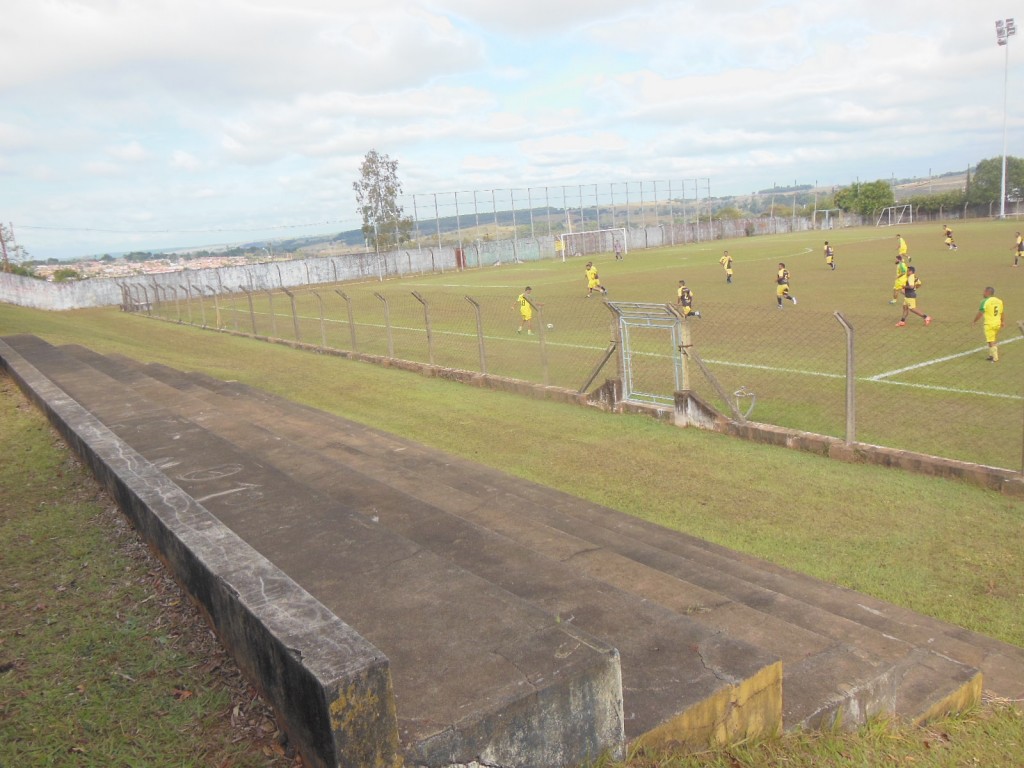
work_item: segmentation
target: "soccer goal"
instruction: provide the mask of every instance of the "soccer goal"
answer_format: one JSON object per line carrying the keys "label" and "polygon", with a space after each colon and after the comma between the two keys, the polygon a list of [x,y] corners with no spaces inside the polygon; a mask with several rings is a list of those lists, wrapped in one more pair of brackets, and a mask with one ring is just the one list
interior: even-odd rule
{"label": "soccer goal", "polygon": [[611,228],[559,234],[559,238],[563,243],[562,256],[563,262],[567,256],[579,256],[604,252],[614,252],[617,246],[624,256],[628,251],[628,242],[625,228]]}
{"label": "soccer goal", "polygon": [[908,224],[913,223],[913,209],[911,204],[906,204],[887,207],[882,211],[876,223],[876,226],[891,226],[906,223]]}

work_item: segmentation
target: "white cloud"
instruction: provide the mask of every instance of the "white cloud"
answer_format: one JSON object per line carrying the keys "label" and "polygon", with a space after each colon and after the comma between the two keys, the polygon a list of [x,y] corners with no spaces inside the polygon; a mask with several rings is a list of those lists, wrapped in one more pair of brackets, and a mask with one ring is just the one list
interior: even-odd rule
{"label": "white cloud", "polygon": [[[363,154],[372,147],[397,158],[407,193],[712,175],[716,192],[745,191],[786,177],[841,183],[875,174],[922,175],[929,169],[954,169],[1000,152],[1004,50],[995,45],[993,20],[1009,13],[993,0],[929,9],[908,2],[759,0],[668,0],[482,3],[471,0],[158,0],[130,4],[108,0],[14,0],[5,10],[0,82],[6,105],[0,125],[0,209],[15,222],[116,229],[144,214],[162,229],[244,228],[276,220],[354,219],[351,186]],[[1011,97],[1010,152],[1024,155],[1024,126]],[[1011,95],[1024,81],[1015,38],[1008,58]]]}
{"label": "white cloud", "polygon": [[171,167],[190,172],[199,171],[202,167],[202,162],[192,154],[183,150],[175,150],[172,154],[170,162]]}

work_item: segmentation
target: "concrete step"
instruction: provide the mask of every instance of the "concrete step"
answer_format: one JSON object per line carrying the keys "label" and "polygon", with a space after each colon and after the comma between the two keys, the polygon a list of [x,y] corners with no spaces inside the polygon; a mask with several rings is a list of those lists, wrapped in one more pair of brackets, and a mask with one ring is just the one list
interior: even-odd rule
{"label": "concrete step", "polygon": [[[241,397],[242,411],[181,393],[135,367],[73,348],[37,356],[41,367],[144,455],[150,456],[183,488],[326,604],[389,655],[403,740],[411,757],[433,764],[440,755],[457,760],[488,736],[507,739],[508,724],[495,733],[495,719],[485,720],[486,701],[464,705],[473,713],[454,725],[440,703],[445,690],[484,682],[503,702],[510,697],[496,677],[472,663],[443,664],[470,643],[481,656],[494,655],[497,637],[515,644],[499,657],[516,659],[515,668],[529,671],[539,652],[551,668],[550,649],[531,647],[511,631],[519,626],[510,591],[469,572],[450,557],[442,564],[460,579],[437,570],[437,555],[408,538],[398,537],[385,558],[375,554],[378,545],[362,548],[367,529],[390,541],[395,536],[370,515],[354,514],[349,496],[328,497],[314,484],[298,484],[290,471],[303,465],[304,451],[252,418],[266,407]],[[590,617],[586,626],[632,628],[621,636],[630,645],[631,715],[628,727],[675,740],[726,740],[763,735],[781,727],[780,667],[770,655],[656,605],[637,604],[632,597],[524,551],[519,573],[539,595],[564,577],[581,596],[568,601],[564,595],[537,602],[549,633],[560,631],[592,650],[607,646],[572,618],[574,607]],[[414,606],[434,599],[444,608],[425,616],[410,606],[415,623],[401,622],[378,603],[381,588],[391,603],[409,604],[409,584],[416,584]],[[536,676],[558,692],[570,689],[557,665]],[[413,497],[401,495],[400,504],[416,509],[424,519],[445,517]],[[438,645],[467,623],[475,628],[460,645],[442,650]],[[476,558],[500,538],[478,529]],[[535,720],[534,741],[554,741],[547,728],[560,726],[558,717],[545,729]],[[502,613],[501,621],[486,623],[478,613],[484,603]],[[310,429],[309,411],[303,411],[303,429]],[[321,466],[321,475],[331,474],[336,468]],[[353,579],[349,567],[357,567],[360,579]],[[378,585],[378,591],[366,589],[367,580]],[[472,577],[481,583],[459,586]],[[446,620],[454,612],[461,622]],[[588,729],[599,730],[599,718]]]}
{"label": "concrete step", "polygon": [[[489,495],[496,506],[508,498],[508,509],[520,510],[518,517],[530,517],[545,525],[576,535],[581,529],[591,532],[590,541],[640,563],[705,585],[708,591],[754,606],[762,605],[784,619],[788,600],[810,605],[864,627],[917,646],[924,647],[984,671],[987,690],[1000,697],[1018,699],[1024,696],[1024,649],[1019,648],[857,592],[832,585],[740,553],[577,499],[386,434],[337,418],[336,434],[345,436],[349,452],[388,460],[384,468],[397,475],[415,465],[438,484],[440,496],[450,497],[453,489],[479,497]],[[307,409],[239,384],[215,382],[198,375],[189,386],[203,385],[216,391],[259,398],[266,405],[300,413]],[[692,604],[688,610],[704,613],[705,604]],[[423,486],[422,494],[430,499],[431,486]],[[775,603],[772,593],[786,597]]]}
{"label": "concrete step", "polygon": [[[61,390],[55,398],[85,406],[119,439],[117,453],[135,456],[134,466],[157,466],[190,496],[386,655],[394,688],[393,710],[406,759],[416,765],[478,762],[562,766],[608,750],[617,755],[623,747],[621,676],[617,650],[568,622],[559,622],[547,613],[333,501],[314,492],[158,401],[57,349],[22,336],[4,340]],[[223,545],[216,568],[206,565],[177,575],[215,621],[222,612],[203,597],[248,578],[247,562]],[[379,714],[347,690],[334,690],[329,722],[319,724],[343,735],[371,732]],[[278,581],[262,584],[256,598],[273,614],[295,612],[299,624],[306,605],[276,604],[273,596],[289,594]],[[257,683],[279,708],[303,695],[275,696],[276,689],[303,681],[277,678],[274,670],[256,669]],[[321,647],[333,647],[333,638],[316,637],[289,652],[315,668]]]}
{"label": "concrete step", "polygon": [[[531,553],[566,563],[578,573],[700,621],[715,631],[724,631],[780,657],[786,662],[785,722],[789,728],[842,721],[853,725],[878,712],[897,712],[915,721],[964,706],[980,694],[980,678],[973,668],[884,632],[894,626],[891,619],[881,631],[822,607],[820,602],[850,604],[850,596],[835,588],[684,537],[671,537],[673,546],[665,546],[665,530],[641,524],[635,534],[622,535],[635,522],[613,512],[470,465],[335,418],[324,429],[322,413],[311,426],[309,410],[259,393],[247,397],[243,388],[150,367],[147,372],[182,390],[201,395],[197,407],[224,413],[229,425],[239,418],[228,414],[235,400],[258,398],[264,406],[251,416],[292,444],[266,459],[286,462],[286,472],[330,493],[350,498],[353,504],[371,496],[376,502],[372,513],[385,524],[454,561],[468,564],[476,552],[489,551],[487,559],[467,567],[529,599],[537,600],[537,586],[521,575],[537,569],[521,552],[517,568],[491,553],[475,533],[450,535],[457,543],[439,542],[435,531],[459,529],[450,519],[439,521],[411,508],[406,496],[414,496],[475,526],[495,532]],[[626,701],[630,702],[630,655],[605,627],[587,626],[623,649]],[[546,598],[548,609],[569,610],[572,606]],[[228,399],[220,402],[202,394],[203,388]],[[696,566],[691,559],[695,553],[705,562]],[[774,587],[763,586],[767,575]]]}
{"label": "concrete step", "polygon": [[[594,579],[523,544],[379,482],[368,475],[287,438],[281,429],[307,438],[320,429],[309,417],[317,415],[299,408],[297,420],[261,402],[255,409],[250,398],[218,399],[224,397],[207,391],[189,392],[189,378],[167,368],[133,366],[130,362],[99,359],[84,350],[67,350],[118,380],[129,382],[133,391],[163,404],[237,446],[243,446],[248,455],[348,508],[360,509],[375,522],[541,608],[558,621],[575,625],[616,647],[621,654],[626,735],[632,739],[654,731],[662,738],[705,744],[709,739],[732,740],[768,733],[780,726],[779,670],[774,656],[654,603],[636,600],[632,593]],[[330,430],[319,437],[331,442]]]}

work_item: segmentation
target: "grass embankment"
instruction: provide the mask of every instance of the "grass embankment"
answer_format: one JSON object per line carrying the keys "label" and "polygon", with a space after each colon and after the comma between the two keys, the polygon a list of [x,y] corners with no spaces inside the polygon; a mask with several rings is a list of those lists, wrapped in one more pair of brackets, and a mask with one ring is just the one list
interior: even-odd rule
{"label": "grass embankment", "polygon": [[277,768],[293,764],[281,746],[271,712],[247,684],[188,601],[132,531],[121,514],[8,378],[0,378],[0,532],[3,543],[0,613],[0,766],[236,766]]}

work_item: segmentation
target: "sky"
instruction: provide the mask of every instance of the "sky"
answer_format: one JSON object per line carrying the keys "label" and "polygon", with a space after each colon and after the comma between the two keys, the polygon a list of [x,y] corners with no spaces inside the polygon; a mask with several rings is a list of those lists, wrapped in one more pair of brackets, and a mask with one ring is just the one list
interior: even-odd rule
{"label": "sky", "polygon": [[1004,82],[1008,82],[1007,152],[1024,154],[1024,76],[1024,33],[999,48],[993,23],[1015,13],[1009,0],[919,1],[658,0],[435,0],[6,0],[0,30],[0,222],[12,224],[18,243],[35,259],[256,241],[358,229],[360,222],[352,188],[365,154],[372,149],[394,158],[405,195],[651,180],[707,179],[712,196],[729,195],[794,184],[844,185],[857,180],[916,178],[958,170],[1003,152]]}

